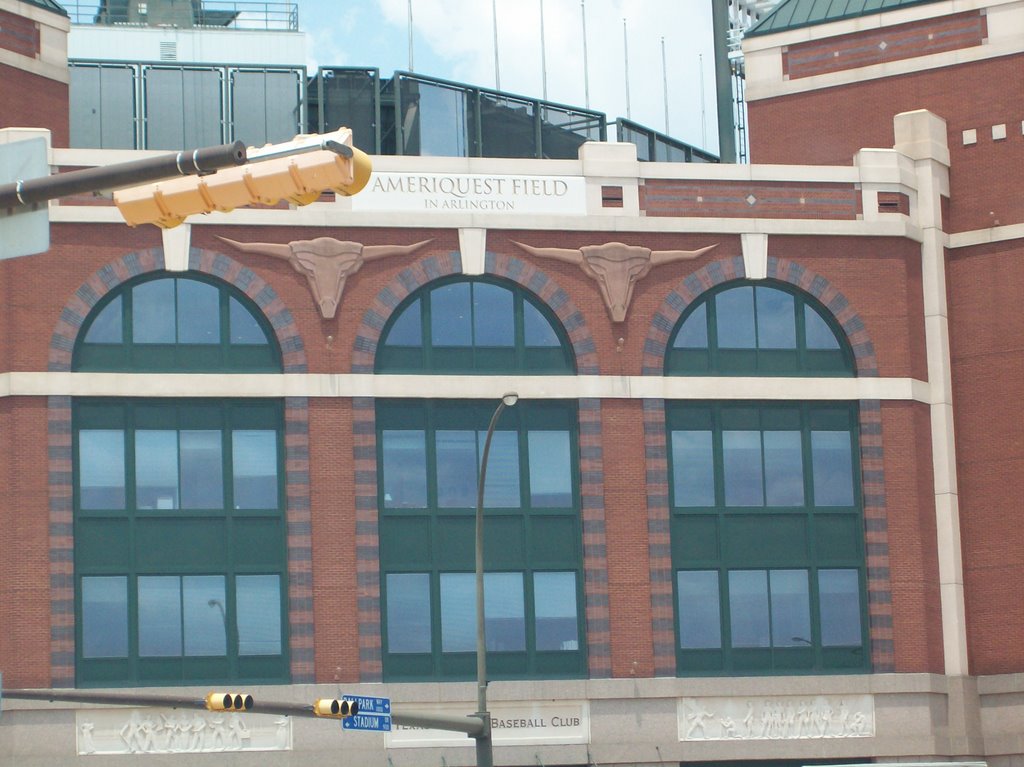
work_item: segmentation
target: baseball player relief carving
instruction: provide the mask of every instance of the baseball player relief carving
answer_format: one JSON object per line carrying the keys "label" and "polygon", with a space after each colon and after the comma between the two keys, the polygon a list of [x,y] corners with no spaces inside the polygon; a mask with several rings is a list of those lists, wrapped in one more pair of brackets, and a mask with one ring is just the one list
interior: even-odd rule
{"label": "baseball player relief carving", "polygon": [[614,324],[624,322],[636,283],[648,274],[653,267],[674,262],[695,259],[715,248],[717,244],[693,251],[668,250],[654,251],[645,247],[629,245],[617,242],[586,246],[577,249],[557,248],[539,248],[516,242],[517,246],[530,255],[555,259],[568,263],[577,264],[585,274],[597,282],[608,311]]}
{"label": "baseball player relief carving", "polygon": [[333,318],[340,302],[347,278],[356,273],[364,263],[391,256],[411,255],[434,240],[430,239],[405,246],[393,245],[364,245],[358,242],[342,241],[328,237],[321,237],[310,240],[294,241],[286,244],[270,243],[244,243],[221,237],[217,237],[242,252],[264,255],[288,261],[296,271],[305,276],[316,303],[324,320]]}

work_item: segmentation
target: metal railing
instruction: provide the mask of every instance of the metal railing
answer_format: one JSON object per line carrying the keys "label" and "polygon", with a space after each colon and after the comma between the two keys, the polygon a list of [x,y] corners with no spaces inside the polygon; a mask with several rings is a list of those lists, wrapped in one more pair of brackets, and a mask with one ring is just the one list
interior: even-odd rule
{"label": "metal railing", "polygon": [[63,0],[62,4],[73,24],[115,26],[178,28],[215,28],[244,30],[299,31],[298,6],[297,2],[273,2],[257,0]]}

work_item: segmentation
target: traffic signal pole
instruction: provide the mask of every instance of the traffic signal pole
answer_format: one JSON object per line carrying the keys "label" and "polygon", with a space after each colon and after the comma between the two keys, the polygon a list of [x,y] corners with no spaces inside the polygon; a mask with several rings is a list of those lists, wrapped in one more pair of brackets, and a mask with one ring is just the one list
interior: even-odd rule
{"label": "traffic signal pole", "polygon": [[249,160],[244,142],[237,141],[231,144],[203,148],[106,166],[82,169],[29,180],[22,180],[0,185],[0,210],[24,207],[71,195],[127,187],[173,177],[211,173],[219,169],[242,165]]}

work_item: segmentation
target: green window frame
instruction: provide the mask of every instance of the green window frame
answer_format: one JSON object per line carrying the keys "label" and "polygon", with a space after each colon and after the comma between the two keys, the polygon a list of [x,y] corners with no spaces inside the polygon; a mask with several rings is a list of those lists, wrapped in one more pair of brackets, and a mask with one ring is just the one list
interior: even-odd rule
{"label": "green window frame", "polygon": [[854,355],[844,333],[828,310],[811,296],[785,283],[773,280],[750,281],[742,280],[728,282],[705,293],[683,313],[668,342],[665,361],[665,375],[719,375],[851,377],[855,375]]}
{"label": "green window frame", "polygon": [[73,354],[73,369],[77,371],[198,372],[280,372],[281,354],[273,329],[255,304],[239,289],[195,271],[171,277],[162,272],[144,276],[124,284],[101,299],[83,324]]}
{"label": "green window frame", "polygon": [[[377,402],[378,495],[381,573],[383,666],[385,681],[473,679],[476,649],[466,642],[475,638],[474,561],[476,477],[483,437],[494,409],[494,402],[392,400]],[[492,439],[485,492],[485,618],[487,626],[489,672],[496,678],[579,678],[587,675],[578,463],[578,421],[575,402],[521,402],[503,412]]]}
{"label": "green window frame", "polygon": [[666,416],[677,644],[677,667],[679,675],[854,673],[870,671],[862,494],[860,484],[858,409],[855,403],[671,402],[666,404]]}
{"label": "green window frame", "polygon": [[514,283],[492,278],[467,279],[460,276],[436,281],[409,296],[396,310],[383,329],[377,353],[376,373],[416,373],[485,374],[518,372],[534,374],[575,374],[575,363],[571,345],[559,321],[547,307]]}
{"label": "green window frame", "polygon": [[76,683],[81,686],[196,684],[229,681],[276,683],[289,681],[287,630],[287,579],[282,402],[274,400],[119,400],[82,398],[72,404],[76,613]]}

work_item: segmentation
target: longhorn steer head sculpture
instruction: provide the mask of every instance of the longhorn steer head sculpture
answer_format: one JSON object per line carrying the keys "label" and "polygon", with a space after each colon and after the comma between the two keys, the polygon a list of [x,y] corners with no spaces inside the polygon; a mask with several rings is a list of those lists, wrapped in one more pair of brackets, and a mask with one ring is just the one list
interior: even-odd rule
{"label": "longhorn steer head sculpture", "polygon": [[531,255],[556,259],[568,263],[577,264],[586,274],[597,282],[612,321],[616,323],[624,322],[636,282],[646,276],[653,267],[682,260],[692,260],[715,248],[717,244],[693,251],[653,251],[648,248],[615,242],[573,249],[557,248],[537,248],[515,241],[518,247]]}
{"label": "longhorn steer head sculpture", "polygon": [[323,237],[307,241],[294,241],[287,244],[263,243],[242,243],[222,237],[218,238],[243,252],[261,254],[288,261],[295,270],[306,277],[313,296],[323,318],[329,319],[334,317],[348,277],[356,273],[365,262],[391,256],[410,255],[434,240],[426,240],[407,246],[387,245],[365,246],[360,243]]}

